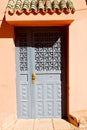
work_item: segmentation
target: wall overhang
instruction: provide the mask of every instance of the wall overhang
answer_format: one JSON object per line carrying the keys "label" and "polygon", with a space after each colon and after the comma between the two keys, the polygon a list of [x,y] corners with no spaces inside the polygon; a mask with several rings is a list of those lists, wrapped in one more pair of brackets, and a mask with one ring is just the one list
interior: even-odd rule
{"label": "wall overhang", "polygon": [[68,15],[63,14],[59,15],[55,14],[52,15],[46,14],[44,16],[40,14],[35,15],[31,14],[29,16],[24,14],[20,15],[15,14],[10,16],[8,13],[6,13],[5,18],[7,23],[8,23],[15,26],[64,26],[68,25],[72,23],[74,19],[73,20],[72,15],[68,14]]}
{"label": "wall overhang", "polygon": [[19,0],[9,0],[8,5],[7,3],[6,14],[6,20],[9,24],[21,26],[52,26],[50,25],[55,26],[61,26],[70,25],[68,24],[72,23],[73,19],[72,17],[75,12],[75,9],[74,4],[72,0],[59,0],[61,1],[55,0],[37,0],[39,1],[34,0],[28,1],[30,0],[17,1]]}
{"label": "wall overhang", "polygon": [[55,13],[51,15],[52,14],[47,13],[44,15],[42,15],[39,13],[35,15],[31,13],[32,14],[26,15],[23,13],[19,15],[15,13],[16,14],[10,15],[9,16],[8,12],[6,12],[5,17],[6,22],[11,25],[16,26],[65,26],[69,25],[74,21],[85,19],[87,15],[87,9],[83,9],[85,10],[79,10],[74,13],[75,14],[70,14],[70,13],[68,14],[62,13],[59,15]]}

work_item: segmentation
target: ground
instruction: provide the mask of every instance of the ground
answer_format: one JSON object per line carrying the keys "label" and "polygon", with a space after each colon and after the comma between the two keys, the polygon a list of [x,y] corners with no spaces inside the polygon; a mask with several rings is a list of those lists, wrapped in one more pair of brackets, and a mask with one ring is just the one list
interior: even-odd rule
{"label": "ground", "polygon": [[78,127],[76,127],[70,123],[62,119],[27,119],[29,120],[25,119],[21,119],[17,120],[14,124],[15,125],[13,125],[8,128],[0,129],[1,130],[87,130],[87,124],[84,126],[80,126],[80,128]]}

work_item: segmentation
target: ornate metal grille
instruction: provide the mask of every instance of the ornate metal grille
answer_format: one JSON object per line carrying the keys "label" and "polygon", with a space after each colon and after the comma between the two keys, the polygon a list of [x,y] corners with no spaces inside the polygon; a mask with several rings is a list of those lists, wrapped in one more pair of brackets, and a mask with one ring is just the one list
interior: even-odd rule
{"label": "ornate metal grille", "polygon": [[28,70],[27,59],[27,34],[23,32],[22,31],[19,35],[19,41],[20,49],[19,47],[20,51],[19,49],[20,59],[20,71],[27,71]]}
{"label": "ornate metal grille", "polygon": [[20,70],[23,71],[27,71],[28,70],[27,59],[27,48],[25,47],[20,47]]}
{"label": "ornate metal grille", "polygon": [[34,33],[34,43],[36,47],[35,50],[35,69],[38,71],[53,71],[60,70],[61,68],[61,38],[60,36],[59,38],[57,33],[48,32],[50,33],[41,33],[37,34],[39,33]]}
{"label": "ornate metal grille", "polygon": [[27,46],[27,33],[26,32],[23,32],[19,33],[19,46],[23,46],[23,47]]}

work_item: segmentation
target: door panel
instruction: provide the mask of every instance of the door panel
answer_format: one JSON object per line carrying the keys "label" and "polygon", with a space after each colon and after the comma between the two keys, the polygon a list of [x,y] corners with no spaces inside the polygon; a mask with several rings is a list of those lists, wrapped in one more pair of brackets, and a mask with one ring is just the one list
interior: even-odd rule
{"label": "door panel", "polygon": [[16,41],[17,44],[16,49],[16,60],[17,66],[16,64],[17,75],[16,80],[17,78],[17,108],[18,118],[27,118],[31,117],[31,95],[30,80],[30,62],[28,56],[29,55],[28,52],[28,48],[25,46],[23,45],[27,45],[28,41],[27,38],[27,34],[26,30],[25,32],[18,31],[20,32],[16,32],[19,34],[15,37],[17,38]]}
{"label": "door panel", "polygon": [[[33,71],[36,75],[35,83],[34,83],[33,87],[35,99],[33,101],[35,105],[35,112],[34,114],[35,118],[38,117],[57,117],[61,118],[61,38],[60,34],[56,31],[47,30],[41,31],[41,30],[39,31],[33,31],[33,40],[32,42],[34,47],[32,51],[33,51],[33,61],[32,65],[33,67]],[[57,96],[58,94],[58,98],[57,100]]]}
{"label": "door panel", "polygon": [[17,97],[18,117],[21,118],[56,118],[54,117],[62,118],[62,93],[61,72],[62,58],[61,60],[62,55],[62,51],[61,47],[63,43],[63,31],[57,29],[51,28],[36,28],[38,29],[32,28],[20,28],[22,29],[17,29],[16,34],[16,44],[17,42],[16,49],[17,77]]}

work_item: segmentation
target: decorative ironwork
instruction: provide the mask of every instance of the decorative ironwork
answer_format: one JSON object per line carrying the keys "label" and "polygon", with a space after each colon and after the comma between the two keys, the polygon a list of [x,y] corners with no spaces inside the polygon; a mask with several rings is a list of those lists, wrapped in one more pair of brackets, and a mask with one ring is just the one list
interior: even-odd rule
{"label": "decorative ironwork", "polygon": [[[35,49],[35,69],[38,71],[52,71],[61,70],[61,40],[60,36],[57,40],[58,35],[57,37],[58,33],[57,35],[57,32],[55,36],[54,34],[49,32],[49,34],[45,33],[47,34],[44,33],[40,34],[40,37],[37,32],[35,39],[34,40],[35,46],[37,46]],[[55,42],[55,38],[57,39]]]}
{"label": "decorative ironwork", "polygon": [[27,59],[27,48],[25,47],[20,47],[20,70],[23,71],[27,71],[28,70]]}
{"label": "decorative ironwork", "polygon": [[20,49],[19,47],[20,51],[19,50],[20,57],[20,71],[27,71],[28,70],[27,59],[27,34],[23,32],[22,31],[19,35],[19,43]]}
{"label": "decorative ironwork", "polygon": [[22,32],[20,33],[19,34],[19,46],[23,47],[27,46],[27,34],[23,32]]}

